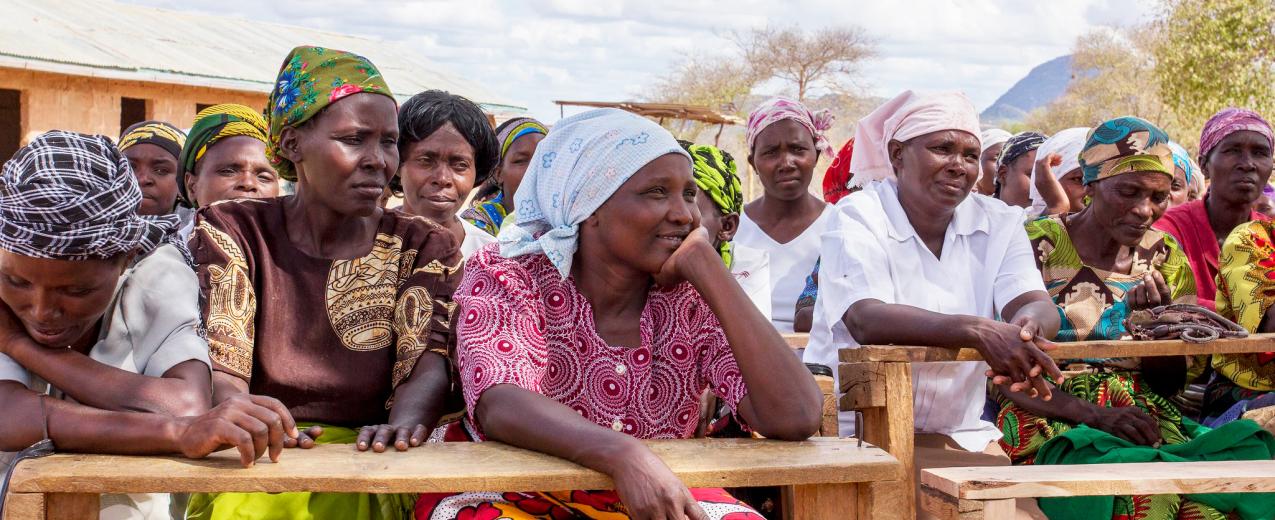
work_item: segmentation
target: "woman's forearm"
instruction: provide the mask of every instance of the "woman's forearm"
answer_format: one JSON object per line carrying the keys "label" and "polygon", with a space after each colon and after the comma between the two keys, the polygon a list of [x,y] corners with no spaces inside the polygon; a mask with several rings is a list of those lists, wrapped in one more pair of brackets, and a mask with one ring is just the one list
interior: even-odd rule
{"label": "woman's forearm", "polygon": [[45,422],[47,418],[49,436],[58,450],[112,454],[168,454],[181,452],[177,440],[180,434],[177,419],[171,416],[160,414],[101,410],[84,405],[44,396],[43,412],[40,395],[15,382],[6,381],[0,384],[0,414],[7,418],[0,422],[0,451],[18,451],[42,439]]}
{"label": "woman's forearm", "polygon": [[90,407],[104,410],[160,413],[180,416],[197,415],[206,412],[210,405],[209,370],[206,364],[193,360],[177,365],[162,377],[152,377],[127,371],[101,363],[77,351],[43,347],[27,338],[10,343],[6,349],[9,356],[29,371],[62,390],[73,399]]}
{"label": "woman's forearm", "polygon": [[450,386],[447,360],[437,353],[427,352],[421,355],[412,373],[394,392],[394,401],[389,414],[389,424],[411,428],[420,423],[430,429],[436,425],[443,412]]}
{"label": "woman's forearm", "polygon": [[1022,392],[1012,392],[1007,385],[999,385],[998,388],[1001,393],[1022,409],[1039,417],[1062,421],[1071,424],[1093,424],[1097,412],[1096,405],[1082,400],[1064,392],[1058,391],[1053,392],[1050,401],[1044,401],[1038,398],[1031,397]]}
{"label": "woman's forearm", "polygon": [[687,277],[701,294],[722,326],[749,394],[740,405],[740,413],[753,430],[769,438],[789,440],[799,440],[807,438],[818,430],[822,417],[822,394],[808,371],[769,320],[758,311],[746,294],[715,256],[713,263],[699,262]]}
{"label": "woman's forearm", "polygon": [[879,344],[918,345],[955,348],[976,347],[979,340],[974,331],[981,319],[974,316],[942,314],[907,305],[886,303],[869,299],[854,303],[843,316],[843,321],[851,335],[862,345]]}

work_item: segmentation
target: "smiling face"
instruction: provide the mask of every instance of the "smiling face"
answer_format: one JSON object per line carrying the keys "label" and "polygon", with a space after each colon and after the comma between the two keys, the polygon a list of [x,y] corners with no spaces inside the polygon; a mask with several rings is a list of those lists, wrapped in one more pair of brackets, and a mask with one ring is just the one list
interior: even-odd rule
{"label": "smiling face", "polygon": [[278,175],[265,156],[265,143],[250,136],[232,136],[217,141],[206,150],[201,158],[196,162],[194,172],[185,176],[187,192],[199,208],[216,202],[241,198],[273,198],[279,195],[280,186]]}
{"label": "smiling face", "polygon": [[924,214],[937,216],[950,215],[969,194],[978,175],[980,154],[978,137],[967,132],[955,130],[944,130],[919,136],[902,143],[892,140],[888,145],[890,159],[898,180],[899,198],[907,201],[907,206],[921,210]]}
{"label": "smiling face", "polygon": [[73,345],[93,333],[111,301],[119,278],[127,264],[128,254],[106,260],[87,260],[75,261],[33,258],[0,249],[0,298],[17,316],[29,336],[36,342],[47,347],[60,348]]}
{"label": "smiling face", "polygon": [[1155,172],[1135,172],[1111,177],[1090,183],[1086,189],[1091,199],[1089,209],[1093,214],[1097,223],[1108,232],[1115,241],[1124,246],[1136,246],[1154,223],[1168,208],[1172,179],[1163,173]]}
{"label": "smiling face", "polygon": [[474,149],[452,123],[448,122],[423,139],[409,145],[405,152],[404,161],[399,170],[403,186],[406,209],[411,213],[443,224],[453,219],[474,186],[477,174]]}
{"label": "smiling face", "polygon": [[299,182],[297,186],[298,196],[328,208],[339,214],[354,217],[372,216],[380,210],[378,202],[399,164],[397,111],[394,101],[386,96],[370,93],[357,93],[343,98],[329,106],[301,127],[283,129],[281,152],[295,164]]}
{"label": "smiling face", "polygon": [[667,154],[656,159],[641,168],[586,220],[580,231],[580,251],[600,253],[589,257],[593,261],[613,261],[638,272],[656,274],[689,233],[700,224],[700,213],[696,205],[698,188],[693,180],[689,159],[679,154]]}
{"label": "smiling face", "polygon": [[1245,130],[1235,132],[1223,138],[1206,156],[1201,157],[1201,167],[1206,173],[1210,182],[1210,195],[1227,204],[1251,204],[1261,196],[1263,187],[1269,180],[1272,170],[1272,151],[1269,141],[1260,133]]}
{"label": "smiling face", "polygon": [[138,213],[142,215],[165,215],[172,212],[175,206],[177,195],[177,159],[169,152],[157,145],[146,143],[129,146],[123,153],[127,159],[135,175],[143,197]]}
{"label": "smiling face", "polygon": [[789,118],[774,123],[762,130],[755,139],[752,152],[749,157],[749,162],[757,172],[766,197],[787,201],[793,201],[808,195],[808,190],[818,158],[813,135],[799,123]]}

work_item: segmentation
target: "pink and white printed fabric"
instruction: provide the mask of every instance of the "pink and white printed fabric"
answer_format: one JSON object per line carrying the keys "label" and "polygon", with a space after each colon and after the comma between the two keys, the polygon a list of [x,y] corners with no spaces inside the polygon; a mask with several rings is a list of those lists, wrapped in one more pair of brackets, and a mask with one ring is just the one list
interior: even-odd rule
{"label": "pink and white printed fabric", "polygon": [[774,97],[764,102],[750,113],[747,123],[746,136],[746,143],[748,150],[752,151],[756,137],[767,127],[781,120],[790,119],[796,121],[809,131],[814,138],[816,149],[826,156],[833,156],[835,151],[825,136],[825,132],[831,128],[835,117],[827,110],[812,112],[803,104],[798,101],[783,97]]}

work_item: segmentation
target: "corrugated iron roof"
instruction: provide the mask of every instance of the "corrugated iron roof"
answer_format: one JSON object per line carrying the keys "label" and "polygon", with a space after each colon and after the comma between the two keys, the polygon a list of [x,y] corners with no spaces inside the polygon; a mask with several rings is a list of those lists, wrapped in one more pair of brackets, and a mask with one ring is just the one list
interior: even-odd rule
{"label": "corrugated iron roof", "polygon": [[417,92],[433,88],[463,95],[493,111],[526,111],[474,82],[439,67],[405,45],[357,36],[237,18],[182,12],[97,0],[0,0],[0,10],[5,20],[0,26],[0,66],[119,79],[183,84],[268,93],[283,59],[295,45],[318,45],[362,54],[376,64],[397,96],[402,100]]}

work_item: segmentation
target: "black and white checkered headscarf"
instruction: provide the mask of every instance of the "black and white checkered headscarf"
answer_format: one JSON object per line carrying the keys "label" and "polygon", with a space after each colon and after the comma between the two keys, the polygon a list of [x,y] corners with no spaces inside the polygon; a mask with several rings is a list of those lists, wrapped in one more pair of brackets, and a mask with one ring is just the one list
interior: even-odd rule
{"label": "black and white checkered headscarf", "polygon": [[139,216],[137,212],[142,198],[137,182],[126,158],[107,137],[54,130],[37,137],[5,163],[0,178],[0,248],[29,257],[68,260],[103,259],[134,251],[143,256],[164,243],[175,244],[189,261],[190,255],[177,236],[179,216]]}

